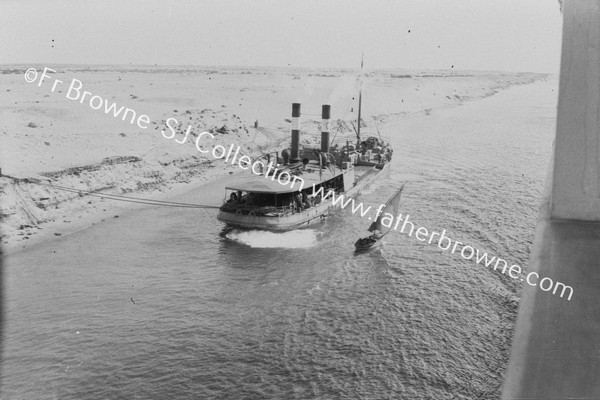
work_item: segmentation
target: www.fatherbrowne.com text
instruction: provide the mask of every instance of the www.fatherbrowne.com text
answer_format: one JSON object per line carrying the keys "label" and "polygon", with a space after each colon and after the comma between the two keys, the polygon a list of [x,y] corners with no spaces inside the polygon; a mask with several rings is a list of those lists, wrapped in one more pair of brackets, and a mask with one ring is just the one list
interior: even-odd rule
{"label": "www.fatherbrowne.com text", "polygon": [[[521,266],[517,264],[509,265],[507,261],[499,257],[490,255],[486,252],[482,252],[478,249],[458,241],[450,239],[446,234],[445,228],[442,232],[430,231],[422,226],[416,228],[414,223],[409,220],[409,214],[395,216],[389,213],[382,214],[385,205],[381,204],[376,211],[375,217],[369,219],[374,220],[381,216],[381,224],[387,228],[398,230],[402,233],[406,233],[410,237],[414,236],[417,240],[435,245],[443,251],[449,251],[453,254],[457,253],[466,260],[473,260],[478,264],[493,268],[494,271],[499,271],[513,279],[518,279],[525,282],[531,286],[537,287],[546,292],[552,291],[554,295],[558,294],[561,298],[567,294],[567,300],[571,300],[573,293],[573,288],[560,282],[555,282],[549,277],[540,278],[539,274],[533,271],[524,275]],[[354,214],[358,213],[361,217],[367,216],[371,210],[371,206],[366,207],[360,202],[355,202],[353,198],[344,198],[343,194],[337,195],[334,190],[330,189],[325,193],[323,186],[316,190],[313,184],[313,196],[319,196],[325,199],[331,198],[332,206],[339,206],[342,210],[351,204],[351,212]]]}

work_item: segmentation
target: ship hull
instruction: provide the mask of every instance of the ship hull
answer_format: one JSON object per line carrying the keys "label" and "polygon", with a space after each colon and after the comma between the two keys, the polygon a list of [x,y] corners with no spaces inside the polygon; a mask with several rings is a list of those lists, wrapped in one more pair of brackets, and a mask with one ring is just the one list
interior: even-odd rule
{"label": "ship hull", "polygon": [[[221,210],[218,215],[218,220],[224,223],[231,228],[243,229],[248,230],[255,229],[273,231],[286,231],[303,228],[313,225],[328,214],[332,210],[338,207],[341,202],[333,205],[331,199],[328,200],[307,209],[291,214],[280,216],[266,216],[237,214]],[[340,193],[338,196],[342,195],[346,198],[352,198],[357,196],[361,191],[367,187],[387,170],[389,163],[385,163],[381,169],[374,167],[359,178],[356,184],[344,193]]]}

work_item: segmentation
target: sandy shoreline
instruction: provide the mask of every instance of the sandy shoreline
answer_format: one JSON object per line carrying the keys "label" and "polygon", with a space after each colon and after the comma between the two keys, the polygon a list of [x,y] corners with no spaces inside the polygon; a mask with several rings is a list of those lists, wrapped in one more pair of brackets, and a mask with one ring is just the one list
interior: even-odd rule
{"label": "sandy shoreline", "polygon": [[[215,137],[204,142],[207,147],[217,144],[239,146],[244,154],[255,156],[266,150],[276,150],[288,145],[290,102],[299,101],[303,104],[302,119],[303,145],[318,142],[320,104],[332,104],[333,135],[353,137],[350,122],[355,119],[356,80],[353,71],[335,70],[298,70],[267,68],[161,69],[101,67],[55,67],[54,78],[69,82],[75,78],[91,93],[150,117],[150,126],[146,130],[66,97],[66,85],[61,93],[51,91],[51,84],[39,86],[23,80],[24,66],[4,66],[1,76],[9,101],[0,107],[0,166],[3,175],[0,179],[1,244],[3,253],[10,253],[62,235],[67,235],[140,207],[135,204],[118,202],[55,189],[39,182],[89,191],[165,200],[194,189],[223,175],[243,172],[237,167],[198,152],[192,140],[202,131],[211,131]],[[442,108],[459,106],[466,101],[480,99],[515,85],[526,84],[549,78],[545,74],[474,72],[447,72],[373,71],[365,75],[367,115],[373,113],[374,119],[364,119],[365,131],[404,118]],[[166,139],[161,133],[168,118],[175,118],[179,124],[175,139]],[[191,138],[182,145],[174,142],[183,139],[189,125]]]}

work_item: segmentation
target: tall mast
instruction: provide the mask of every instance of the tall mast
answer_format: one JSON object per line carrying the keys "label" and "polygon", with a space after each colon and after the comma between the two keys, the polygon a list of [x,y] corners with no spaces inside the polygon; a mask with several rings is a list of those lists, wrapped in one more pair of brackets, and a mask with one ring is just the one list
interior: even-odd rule
{"label": "tall mast", "polygon": [[[360,142],[360,138],[361,118],[361,114],[362,92],[362,77],[363,76],[359,76],[360,83],[359,94],[358,112],[357,127],[357,147],[359,146]],[[361,75],[362,75],[363,65],[364,53],[362,53],[361,56]]]}

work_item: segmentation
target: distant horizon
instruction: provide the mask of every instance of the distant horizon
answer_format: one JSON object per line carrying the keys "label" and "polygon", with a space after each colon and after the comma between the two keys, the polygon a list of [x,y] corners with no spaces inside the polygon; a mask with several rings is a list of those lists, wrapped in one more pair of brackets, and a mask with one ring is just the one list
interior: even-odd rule
{"label": "distant horizon", "polygon": [[[218,65],[186,64],[124,64],[108,63],[102,64],[80,63],[42,63],[38,62],[24,63],[0,63],[0,68],[11,67],[50,66],[67,67],[75,67],[79,66],[88,67],[143,67],[172,69],[181,68],[220,68],[243,69],[285,69],[345,71],[350,72],[354,71],[359,72],[361,67],[353,68],[346,67],[292,66],[246,65]],[[364,72],[393,71],[428,72],[481,72],[518,74],[520,73],[529,74],[552,75],[558,76],[559,72],[523,71],[480,69],[451,69],[429,68],[391,67],[363,67]]]}

